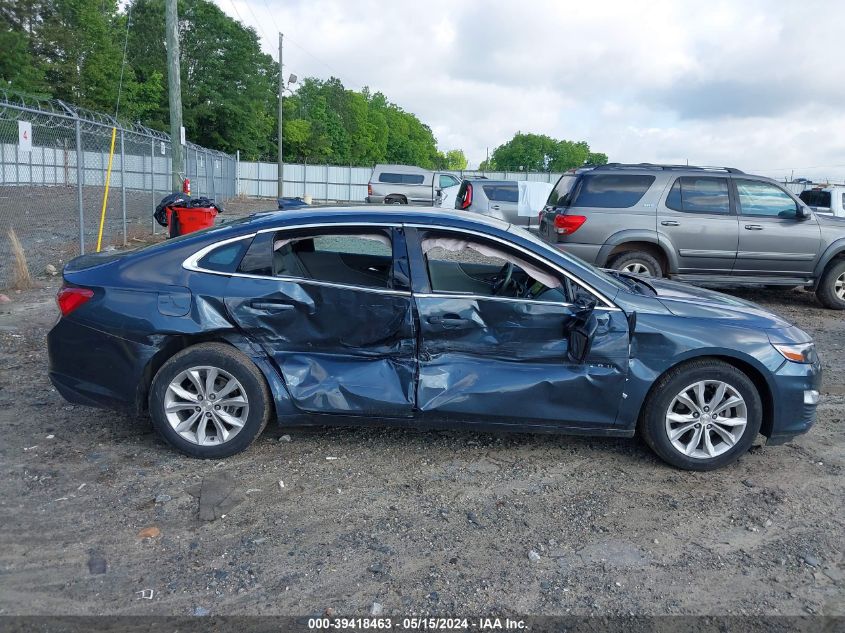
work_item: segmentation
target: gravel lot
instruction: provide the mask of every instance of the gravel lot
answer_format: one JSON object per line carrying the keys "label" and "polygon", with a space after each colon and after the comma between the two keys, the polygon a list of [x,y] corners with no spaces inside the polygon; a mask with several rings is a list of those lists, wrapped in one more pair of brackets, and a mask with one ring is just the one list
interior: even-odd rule
{"label": "gravel lot", "polygon": [[[220,462],[197,462],[174,452],[154,435],[147,420],[66,404],[52,388],[46,376],[45,335],[56,318],[57,278],[46,278],[39,289],[15,294],[0,309],[0,614],[324,614],[366,615],[377,601],[387,614],[808,614],[845,615],[843,420],[845,413],[845,322],[842,314],[824,310],[804,291],[737,291],[779,313],[816,336],[826,373],[818,424],[810,433],[782,447],[757,447],[731,467],[713,473],[688,473],[667,468],[637,440],[348,428],[280,429],[272,425],[248,452]],[[243,500],[215,522],[200,521],[197,499],[186,491],[210,475],[228,473]]]}

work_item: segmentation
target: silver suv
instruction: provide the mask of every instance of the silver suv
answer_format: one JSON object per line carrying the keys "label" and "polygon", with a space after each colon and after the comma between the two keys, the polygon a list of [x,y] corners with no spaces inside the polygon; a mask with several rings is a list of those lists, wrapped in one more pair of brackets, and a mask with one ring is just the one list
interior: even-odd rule
{"label": "silver suv", "polygon": [[771,179],[744,173],[736,169],[644,164],[612,164],[569,171],[559,179],[539,217],[540,236],[564,250],[596,265],[645,276],[668,277],[704,285],[755,285],[802,286],[814,289],[820,302],[828,308],[845,309],[845,219],[817,214],[793,194]]}
{"label": "silver suv", "polygon": [[455,208],[464,211],[476,212],[498,218],[515,225],[524,226],[530,226],[532,218],[518,215],[519,194],[518,183],[514,181],[500,180],[493,180],[485,178],[463,179],[455,198]]}

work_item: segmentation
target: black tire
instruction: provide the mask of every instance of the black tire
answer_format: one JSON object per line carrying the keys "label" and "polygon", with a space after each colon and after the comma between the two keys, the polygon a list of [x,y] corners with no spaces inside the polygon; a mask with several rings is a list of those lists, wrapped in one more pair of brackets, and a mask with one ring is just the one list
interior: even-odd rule
{"label": "black tire", "polygon": [[[642,410],[638,427],[638,431],[650,448],[667,463],[684,470],[705,471],[717,469],[733,462],[748,451],[758,434],[762,423],[762,403],[758,390],[750,378],[736,367],[715,359],[701,359],[687,362],[668,371],[652,388]],[[671,443],[667,430],[666,417],[675,398],[687,387],[703,380],[724,382],[744,399],[746,410],[746,427],[734,445],[716,457],[696,457],[685,455]]]}
{"label": "black tire", "polygon": [[[157,372],[152,382],[149,398],[149,410],[153,426],[168,443],[189,456],[206,459],[213,459],[227,457],[245,450],[260,434],[268,423],[273,405],[268,387],[261,372],[250,359],[233,347],[219,343],[202,343],[182,350],[169,359]],[[174,430],[165,413],[165,400],[169,385],[181,373],[194,367],[212,367],[224,371],[237,380],[249,405],[243,425],[229,440],[215,445],[203,446],[188,440]]]}
{"label": "black tire", "polygon": [[836,292],[836,286],[838,282],[845,283],[845,260],[837,260],[839,261],[828,266],[821,278],[816,289],[816,296],[820,303],[825,307],[830,309],[841,310],[845,309],[845,298],[840,298]]}
{"label": "black tire", "polygon": [[384,204],[399,205],[408,204],[407,199],[402,196],[389,196],[384,199]]}
{"label": "black tire", "polygon": [[[615,270],[623,271],[628,267],[644,267],[647,271],[647,276],[659,278],[663,277],[663,270],[661,264],[655,257],[648,253],[643,251],[627,251],[613,258],[609,263],[609,267]],[[641,272],[636,274],[645,274]]]}

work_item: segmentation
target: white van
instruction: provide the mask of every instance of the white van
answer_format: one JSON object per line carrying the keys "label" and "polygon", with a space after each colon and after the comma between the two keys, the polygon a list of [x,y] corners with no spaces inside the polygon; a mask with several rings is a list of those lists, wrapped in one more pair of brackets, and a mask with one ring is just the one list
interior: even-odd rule
{"label": "white van", "polygon": [[442,189],[455,186],[460,184],[460,179],[452,173],[432,171],[412,166],[379,164],[375,166],[368,185],[367,203],[434,205]]}

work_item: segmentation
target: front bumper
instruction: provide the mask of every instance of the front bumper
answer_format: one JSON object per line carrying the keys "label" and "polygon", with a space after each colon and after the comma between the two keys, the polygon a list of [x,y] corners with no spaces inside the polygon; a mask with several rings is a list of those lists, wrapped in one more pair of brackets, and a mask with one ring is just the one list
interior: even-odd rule
{"label": "front bumper", "polygon": [[766,443],[774,445],[782,444],[810,430],[816,420],[818,399],[813,400],[808,392],[821,392],[822,371],[820,362],[805,364],[786,361],[774,374],[775,388],[772,426]]}

